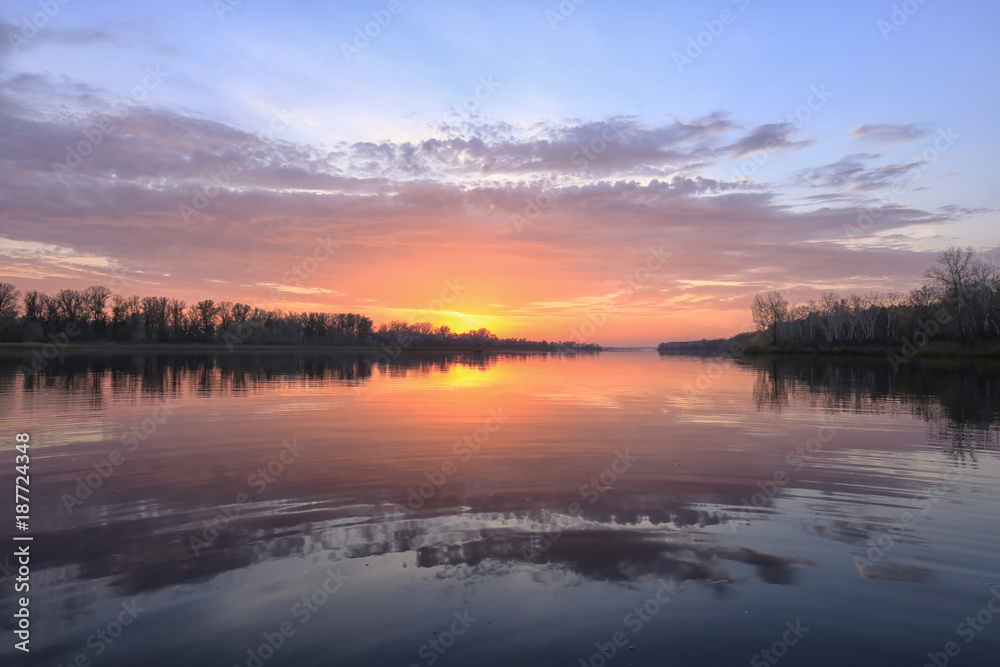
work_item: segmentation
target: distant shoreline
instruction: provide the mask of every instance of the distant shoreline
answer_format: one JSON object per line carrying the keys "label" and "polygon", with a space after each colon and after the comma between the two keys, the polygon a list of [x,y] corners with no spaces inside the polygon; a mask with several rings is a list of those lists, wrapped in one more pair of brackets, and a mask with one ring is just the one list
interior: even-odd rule
{"label": "distant shoreline", "polygon": [[984,347],[963,347],[957,343],[943,342],[932,342],[920,348],[905,349],[901,346],[882,346],[785,348],[744,344],[737,338],[706,341],[691,341],[663,343],[657,350],[659,354],[666,356],[730,356],[730,350],[737,350],[731,356],[820,356],[843,357],[883,357],[887,359],[896,355],[905,359],[924,358],[1000,358],[1000,345]]}
{"label": "distant shoreline", "polygon": [[[28,352],[55,345],[62,352],[221,352],[237,354],[243,352],[333,352],[368,352],[385,355],[388,351],[382,346],[338,346],[279,344],[269,345],[235,345],[231,348],[225,344],[193,343],[70,343],[62,345],[39,341],[37,342],[0,342],[0,352]],[[601,350],[563,350],[516,348],[495,348],[428,346],[408,346],[399,348],[401,353],[412,352],[445,352],[489,354],[496,353],[521,353],[566,354],[593,353]]]}
{"label": "distant shoreline", "polygon": [[[754,356],[797,356],[874,357],[888,357],[892,355],[904,356],[900,348],[874,347],[868,348],[801,349],[764,349],[748,351],[744,354]],[[954,358],[958,359],[969,358],[1000,358],[1000,348],[982,349],[967,349],[930,348],[919,350],[909,358]]]}

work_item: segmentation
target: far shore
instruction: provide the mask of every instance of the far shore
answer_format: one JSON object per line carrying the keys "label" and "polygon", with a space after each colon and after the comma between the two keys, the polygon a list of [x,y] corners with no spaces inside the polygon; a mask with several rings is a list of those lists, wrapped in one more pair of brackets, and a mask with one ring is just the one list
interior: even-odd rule
{"label": "far shore", "polygon": [[771,348],[748,351],[744,354],[758,356],[827,356],[848,357],[855,356],[895,358],[895,354],[904,359],[919,358],[1000,358],[1000,347],[986,348],[963,348],[959,346],[951,347],[946,345],[939,347],[931,347],[917,350],[914,354],[907,355],[900,347],[833,348],[829,349],[789,349]]}
{"label": "far shore", "polygon": [[[0,342],[0,351],[26,351],[40,350],[48,346],[55,346],[62,352],[220,352],[232,353],[253,352],[308,352],[313,353],[322,352],[337,353],[341,352],[386,354],[387,348],[382,346],[351,346],[267,344],[249,344],[235,345],[231,348],[223,343],[216,344],[208,343],[132,343],[98,342],[71,343],[59,345],[46,341],[37,342]],[[491,354],[500,353],[553,353],[557,354],[578,353],[592,353],[596,350],[557,350],[522,348],[489,348],[434,346],[407,346],[400,349],[401,353],[412,352],[442,352]]]}
{"label": "far shore", "polygon": [[672,349],[658,350],[661,355],[714,356],[721,355],[732,356],[823,356],[846,357],[882,357],[888,359],[901,358],[905,360],[916,358],[1000,358],[1000,345],[967,347],[956,343],[944,342],[932,342],[922,347],[882,346],[799,347],[793,348],[779,347],[771,345],[741,345],[737,339],[708,341],[694,341],[668,344],[680,346]]}

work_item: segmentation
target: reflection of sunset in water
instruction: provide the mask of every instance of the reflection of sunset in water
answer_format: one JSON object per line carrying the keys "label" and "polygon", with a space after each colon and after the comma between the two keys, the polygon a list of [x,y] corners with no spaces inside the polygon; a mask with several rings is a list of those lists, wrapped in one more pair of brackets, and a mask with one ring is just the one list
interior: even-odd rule
{"label": "reflection of sunset in water", "polygon": [[[97,619],[131,596],[142,595],[150,611],[115,658],[135,663],[166,657],[196,664],[234,664],[252,638],[281,623],[297,599],[322,583],[331,564],[351,578],[270,664],[322,664],[331,655],[347,664],[406,664],[439,620],[467,607],[493,621],[473,628],[456,661],[494,654],[496,664],[522,664],[537,651],[567,664],[620,624],[624,611],[650,596],[659,581],[687,582],[654,632],[630,639],[648,658],[672,651],[679,664],[728,664],[745,659],[761,635],[794,615],[839,627],[827,634],[813,630],[800,655],[838,655],[846,635],[888,660],[897,646],[940,634],[941,621],[975,605],[997,548],[998,472],[995,368],[921,364],[894,375],[876,362],[811,360],[718,361],[632,352],[569,356],[405,353],[386,365],[356,354],[68,356],[45,377],[25,378],[9,360],[0,365],[3,422],[32,432],[36,567],[45,582],[34,597],[46,656],[71,661]],[[918,518],[874,561],[869,549],[908,510]],[[725,628],[730,641],[717,647],[687,645],[709,619]],[[106,479],[93,476],[116,449],[124,459]],[[997,641],[984,635],[966,654],[995,650]],[[167,641],[178,633],[192,637],[189,650]],[[9,506],[0,506],[0,525],[10,525]]]}

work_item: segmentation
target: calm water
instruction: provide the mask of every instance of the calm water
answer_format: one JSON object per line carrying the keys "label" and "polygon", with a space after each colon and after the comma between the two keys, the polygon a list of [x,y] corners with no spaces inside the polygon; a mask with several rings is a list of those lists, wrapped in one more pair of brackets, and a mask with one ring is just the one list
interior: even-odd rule
{"label": "calm water", "polygon": [[908,365],[895,372],[878,361],[783,360],[721,361],[622,351],[581,357],[414,355],[371,367],[361,355],[271,354],[68,356],[31,378],[18,371],[16,357],[0,359],[0,563],[12,563],[14,433],[31,434],[31,661],[13,649],[14,578],[0,571],[4,664],[72,665],[401,665],[925,665],[997,665],[1000,648],[1000,467],[998,452],[1000,368],[984,363]]}

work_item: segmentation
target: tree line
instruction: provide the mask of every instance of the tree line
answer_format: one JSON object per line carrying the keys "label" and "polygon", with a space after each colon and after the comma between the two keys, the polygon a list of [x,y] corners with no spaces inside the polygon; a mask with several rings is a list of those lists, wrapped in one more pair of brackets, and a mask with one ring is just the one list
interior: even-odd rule
{"label": "tree line", "polygon": [[1000,342],[1000,265],[978,256],[971,247],[964,249],[953,247],[939,254],[936,264],[925,272],[923,284],[906,294],[872,292],[841,297],[833,293],[825,293],[820,300],[792,306],[783,294],[776,290],[755,295],[751,309],[754,324],[771,345],[781,348],[817,348],[913,345],[918,338],[920,348],[930,339],[953,342],[969,347]]}
{"label": "tree line", "polygon": [[563,342],[533,341],[522,338],[501,338],[484,328],[462,332],[454,332],[447,326],[434,327],[428,322],[409,323],[396,320],[376,326],[369,317],[356,313],[286,312],[225,301],[206,299],[190,305],[181,300],[158,296],[119,295],[102,286],[90,286],[83,290],[65,289],[53,294],[32,290],[23,293],[10,283],[0,282],[0,342],[44,341],[61,336],[74,342],[146,343],[252,345],[379,346],[397,344],[403,347],[420,346],[560,350],[596,350],[600,346]]}

